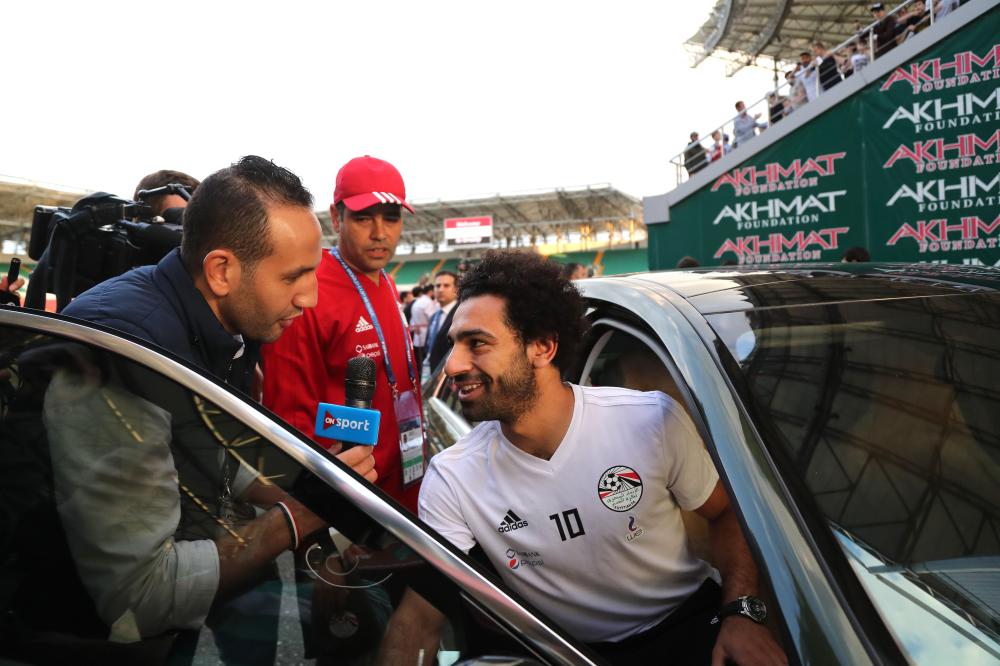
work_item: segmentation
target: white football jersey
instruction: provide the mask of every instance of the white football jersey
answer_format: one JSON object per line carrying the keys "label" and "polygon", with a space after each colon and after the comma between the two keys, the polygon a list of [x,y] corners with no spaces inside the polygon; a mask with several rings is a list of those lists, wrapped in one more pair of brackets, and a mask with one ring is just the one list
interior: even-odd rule
{"label": "white football jersey", "polygon": [[575,403],[572,421],[563,440],[549,461],[522,452],[505,438],[498,422],[483,422],[461,440],[432,459],[420,493],[419,517],[466,553],[478,542],[508,585],[576,637],[586,642],[617,641],[654,626],[710,577],[720,580],[713,567],[691,554],[679,509],[695,510],[707,500],[719,478],[695,428],[681,407],[666,394],[609,387],[573,387]]}

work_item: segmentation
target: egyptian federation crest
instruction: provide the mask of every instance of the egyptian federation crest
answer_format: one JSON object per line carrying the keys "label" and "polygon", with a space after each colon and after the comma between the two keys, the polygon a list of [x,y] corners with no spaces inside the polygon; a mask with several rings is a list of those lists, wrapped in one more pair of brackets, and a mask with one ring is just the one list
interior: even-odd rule
{"label": "egyptian federation crest", "polygon": [[598,494],[601,501],[607,508],[617,512],[625,512],[637,505],[641,498],[643,489],[641,478],[635,470],[626,466],[615,466],[606,470],[601,476],[598,483]]}

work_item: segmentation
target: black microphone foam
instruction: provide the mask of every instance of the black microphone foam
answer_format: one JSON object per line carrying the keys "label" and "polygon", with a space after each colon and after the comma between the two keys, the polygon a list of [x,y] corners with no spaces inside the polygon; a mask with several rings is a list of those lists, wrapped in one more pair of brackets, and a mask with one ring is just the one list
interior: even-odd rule
{"label": "black microphone foam", "polygon": [[350,359],[347,363],[345,381],[345,406],[366,409],[370,409],[372,400],[376,385],[376,366],[373,360],[366,356],[357,356]]}

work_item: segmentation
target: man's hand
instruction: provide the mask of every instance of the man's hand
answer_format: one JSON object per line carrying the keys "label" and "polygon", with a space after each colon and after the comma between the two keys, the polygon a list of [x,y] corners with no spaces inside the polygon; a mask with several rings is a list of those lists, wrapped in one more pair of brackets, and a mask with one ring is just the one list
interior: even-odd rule
{"label": "man's hand", "polygon": [[4,276],[0,278],[0,291],[4,291],[17,292],[20,288],[24,286],[25,282],[25,278],[19,278],[9,285],[7,283],[7,278],[8,277]]}
{"label": "man's hand", "polygon": [[362,476],[368,481],[373,483],[377,480],[378,476],[375,466],[375,462],[372,452],[374,447],[368,446],[354,446],[344,451],[341,444],[338,443],[329,449],[331,453],[334,453],[339,460],[350,467],[358,474]]}
{"label": "man's hand", "polygon": [[[723,485],[720,480],[707,501],[696,511],[709,521],[713,563],[720,572],[723,579],[723,602],[731,600],[743,595],[755,595],[757,591],[757,570],[736,516]],[[723,666],[729,661],[741,666],[786,665],[787,659],[767,628],[741,616],[731,616],[724,619],[713,651],[712,666]]]}
{"label": "man's hand", "polygon": [[731,616],[724,619],[712,654],[712,666],[724,666],[728,663],[733,663],[739,666],[787,666],[788,659],[767,628],[747,618],[736,616]]}

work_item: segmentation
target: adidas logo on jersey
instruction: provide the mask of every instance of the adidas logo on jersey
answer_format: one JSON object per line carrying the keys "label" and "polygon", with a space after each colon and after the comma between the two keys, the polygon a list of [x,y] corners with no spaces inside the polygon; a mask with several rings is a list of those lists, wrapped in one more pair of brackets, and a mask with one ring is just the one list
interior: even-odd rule
{"label": "adidas logo on jersey", "polygon": [[528,522],[520,518],[516,513],[509,509],[498,527],[498,533],[505,533],[529,526]]}
{"label": "adidas logo on jersey", "polygon": [[370,323],[362,316],[360,316],[355,328],[355,333],[359,333],[371,330],[375,327]]}

